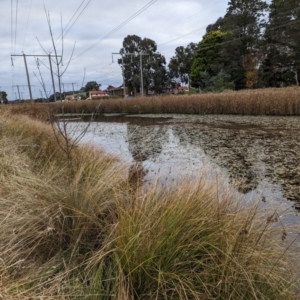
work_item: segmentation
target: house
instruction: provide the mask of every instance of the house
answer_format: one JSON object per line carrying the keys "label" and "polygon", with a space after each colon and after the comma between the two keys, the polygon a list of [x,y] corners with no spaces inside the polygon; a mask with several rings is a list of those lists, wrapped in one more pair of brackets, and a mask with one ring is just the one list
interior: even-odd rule
{"label": "house", "polygon": [[189,87],[187,86],[178,86],[180,87],[176,87],[174,90],[174,94],[183,93],[188,93],[189,91]]}
{"label": "house", "polygon": [[90,91],[89,93],[89,97],[85,100],[94,100],[104,98],[109,96],[108,92],[106,91],[99,90],[97,91]]}
{"label": "house", "polygon": [[[124,95],[124,88],[122,87],[116,88],[111,86],[107,89],[107,94],[108,92],[109,96],[116,96],[123,97]],[[128,92],[128,90],[126,87],[125,89],[125,93],[127,96]]]}
{"label": "house", "polygon": [[74,101],[74,96],[72,95],[66,95],[65,97],[65,101]]}

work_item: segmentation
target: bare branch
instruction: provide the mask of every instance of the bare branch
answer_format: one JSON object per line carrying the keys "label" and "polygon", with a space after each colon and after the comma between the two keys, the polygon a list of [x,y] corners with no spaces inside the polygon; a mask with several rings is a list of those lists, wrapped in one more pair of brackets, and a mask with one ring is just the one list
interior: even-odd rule
{"label": "bare branch", "polygon": [[36,38],[37,40],[42,49],[45,53],[45,54],[49,54],[48,53],[44,48],[40,42],[37,36]]}
{"label": "bare branch", "polygon": [[72,59],[74,52],[76,44],[76,41],[75,41],[71,55],[66,67],[63,71],[62,70],[61,76],[65,73]]}
{"label": "bare branch", "polygon": [[[58,54],[57,47],[55,43],[54,37],[51,24],[51,20],[49,10],[48,12],[44,3],[44,9],[46,17],[48,27],[51,39],[53,50],[55,55],[53,55],[54,57],[49,56],[50,61],[52,61],[56,66],[56,72],[52,71],[57,77],[60,97],[61,100],[62,90],[62,77],[63,75],[67,70],[69,66],[73,56],[75,50],[76,42],[74,44],[70,58],[66,66],[63,70],[61,70],[62,62],[63,64],[64,46],[64,34],[62,16],[61,14],[61,39],[62,45],[61,54],[59,57]],[[45,53],[47,53],[46,49],[42,46],[41,42],[37,39],[39,44]],[[42,63],[49,69],[43,62]]]}

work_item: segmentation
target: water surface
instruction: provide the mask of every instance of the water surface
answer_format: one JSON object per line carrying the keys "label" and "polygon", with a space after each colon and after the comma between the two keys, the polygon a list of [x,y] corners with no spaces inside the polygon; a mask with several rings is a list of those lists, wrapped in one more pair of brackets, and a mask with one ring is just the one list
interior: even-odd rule
{"label": "water surface", "polygon": [[89,123],[81,123],[83,127],[89,124],[88,130],[83,139],[84,142],[92,142],[105,150],[118,156],[132,168],[143,169],[145,186],[155,178],[163,184],[169,184],[180,181],[184,178],[202,175],[208,180],[213,180],[220,190],[228,190],[239,194],[246,201],[253,201],[253,199],[261,199],[262,206],[277,205],[285,209],[290,206],[297,207],[300,199],[300,117],[229,116],[219,115],[200,116],[196,115],[145,115],[141,116],[104,116],[99,119]]}

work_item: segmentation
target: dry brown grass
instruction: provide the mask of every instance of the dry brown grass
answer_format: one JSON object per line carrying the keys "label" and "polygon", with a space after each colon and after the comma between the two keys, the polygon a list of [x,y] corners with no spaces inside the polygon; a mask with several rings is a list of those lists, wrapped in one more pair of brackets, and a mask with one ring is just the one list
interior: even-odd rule
{"label": "dry brown grass", "polygon": [[99,108],[99,112],[106,113],[120,113],[141,114],[164,113],[187,114],[228,114],[251,115],[300,115],[300,88],[287,88],[284,89],[245,90],[236,92],[231,91],[220,93],[213,93],[190,95],[160,96],[122,100],[104,101]]}
{"label": "dry brown grass", "polygon": [[208,299],[234,300],[247,299],[299,299],[296,272],[300,260],[293,250],[293,237],[288,229],[281,225],[273,211],[259,211],[256,205],[249,207],[241,206],[237,198],[226,191],[218,192],[215,186],[201,179],[185,182],[175,188],[169,189],[155,185],[146,192],[138,189],[133,192],[124,175],[124,166],[115,163],[116,159],[90,146],[75,147],[71,165],[67,161],[64,153],[57,144],[51,126],[23,116],[0,117],[2,128],[0,134],[0,225],[0,292],[3,299],[109,299],[113,298],[125,300],[138,299]]}
{"label": "dry brown grass", "polygon": [[19,113],[43,120],[47,120],[49,116],[49,112],[56,113],[61,113],[63,108],[65,113],[74,113],[78,114],[87,113],[114,113],[137,114],[225,114],[252,115],[279,115],[283,116],[300,115],[300,87],[290,87],[288,88],[267,89],[232,91],[227,91],[220,93],[207,93],[207,94],[156,96],[143,98],[121,99],[112,99],[95,101],[83,101],[68,103],[51,103],[47,104],[33,103],[2,106],[0,110],[9,112],[13,114]]}

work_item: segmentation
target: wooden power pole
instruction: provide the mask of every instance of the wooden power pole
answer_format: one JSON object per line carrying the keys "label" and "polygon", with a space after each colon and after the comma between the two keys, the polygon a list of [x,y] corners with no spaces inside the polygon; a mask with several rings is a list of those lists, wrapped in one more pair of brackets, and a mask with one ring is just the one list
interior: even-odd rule
{"label": "wooden power pole", "polygon": [[28,86],[30,98],[31,101],[33,101],[32,92],[31,90],[30,79],[27,65],[26,56],[31,57],[47,57],[49,58],[50,70],[52,81],[54,96],[55,102],[56,100],[56,96],[54,80],[52,65],[51,61],[51,57],[62,57],[59,55],[25,55],[24,53],[20,55],[11,55],[11,57],[16,56],[23,56],[24,60],[24,61],[26,72]]}

